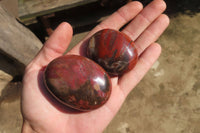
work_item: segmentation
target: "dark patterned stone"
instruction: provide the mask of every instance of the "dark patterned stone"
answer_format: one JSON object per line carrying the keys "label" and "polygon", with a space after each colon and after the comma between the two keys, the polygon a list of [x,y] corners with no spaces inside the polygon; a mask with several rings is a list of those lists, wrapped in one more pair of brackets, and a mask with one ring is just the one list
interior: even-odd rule
{"label": "dark patterned stone", "polygon": [[103,105],[108,99],[110,95],[111,91],[111,85],[110,78],[103,68],[102,68],[97,64],[91,60],[81,56],[73,55],[66,55],[58,58],[52,61],[47,67],[45,71],[44,78],[45,84],[48,90],[57,100],[66,105],[72,108],[83,111],[87,111],[90,110],[95,109]]}
{"label": "dark patterned stone", "polygon": [[138,59],[138,54],[136,49],[134,46],[134,42],[126,35],[125,34],[115,30],[109,29],[104,29],[94,34],[89,40],[88,46],[87,49],[87,55],[88,57],[96,62],[104,68],[109,74],[114,75],[120,75],[128,71],[129,71],[135,66]]}

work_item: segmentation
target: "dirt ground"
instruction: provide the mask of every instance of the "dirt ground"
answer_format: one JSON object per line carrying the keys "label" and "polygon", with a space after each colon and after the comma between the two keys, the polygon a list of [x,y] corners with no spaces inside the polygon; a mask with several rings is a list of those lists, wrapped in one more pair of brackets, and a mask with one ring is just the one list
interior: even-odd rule
{"label": "dirt ground", "polygon": [[[162,53],[159,59],[144,78],[129,95],[120,110],[116,116],[105,130],[104,133],[200,133],[200,66],[200,13],[193,15],[179,14],[171,18],[171,22],[168,28],[158,41],[162,47]],[[22,120],[20,112],[20,93],[22,85],[20,82],[12,82],[4,88],[0,88],[0,133],[19,133],[21,128]],[[83,37],[87,33],[82,33],[74,36],[72,43],[75,43]]]}

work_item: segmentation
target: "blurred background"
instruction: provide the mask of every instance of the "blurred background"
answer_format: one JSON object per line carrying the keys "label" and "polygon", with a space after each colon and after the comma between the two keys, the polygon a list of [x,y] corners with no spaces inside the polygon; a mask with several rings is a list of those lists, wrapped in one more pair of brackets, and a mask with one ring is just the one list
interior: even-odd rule
{"label": "blurred background", "polygon": [[[162,53],[160,57],[144,78],[133,90],[129,95],[122,107],[116,116],[105,130],[104,133],[200,133],[200,0],[165,0],[167,4],[167,9],[165,12],[170,18],[171,22],[168,28],[158,40],[162,47]],[[74,46],[95,26],[119,8],[131,0],[0,0],[0,133],[20,133],[22,121],[20,110],[20,97],[22,86],[22,79],[25,66],[29,63],[37,53],[56,27],[63,21],[67,21],[72,25],[74,32],[73,38],[68,50]],[[146,6],[152,0],[139,0]]]}

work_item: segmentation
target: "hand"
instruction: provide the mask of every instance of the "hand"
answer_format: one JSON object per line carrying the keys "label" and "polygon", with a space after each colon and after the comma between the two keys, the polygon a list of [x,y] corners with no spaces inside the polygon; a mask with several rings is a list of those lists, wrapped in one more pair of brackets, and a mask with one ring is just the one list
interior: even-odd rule
{"label": "hand", "polygon": [[23,80],[22,101],[22,108],[23,122],[22,133],[29,133],[33,132],[42,133],[98,133],[103,131],[115,115],[131,90],[136,86],[160,55],[161,51],[160,45],[155,42],[169,24],[169,19],[166,15],[162,14],[166,7],[166,5],[163,0],[155,0],[143,9],[142,4],[138,2],[131,2],[121,8],[97,26],[78,44],[69,52],[66,54],[75,54],[79,55],[85,40],[98,31],[105,28],[110,28],[118,30],[127,23],[131,21],[122,31],[134,40],[139,54],[139,59],[137,64],[134,69],[120,77],[115,77],[111,79],[112,83],[112,92],[110,98],[107,103],[98,109],[90,112],[78,113],[73,113],[69,110],[65,109],[54,100],[46,97],[45,95],[44,88],[41,83],[40,76],[43,71],[42,68],[47,65],[50,61],[63,54],[70,42],[72,37],[72,27],[67,23],[60,24],[44,45],[40,52],[38,54],[26,68]]}

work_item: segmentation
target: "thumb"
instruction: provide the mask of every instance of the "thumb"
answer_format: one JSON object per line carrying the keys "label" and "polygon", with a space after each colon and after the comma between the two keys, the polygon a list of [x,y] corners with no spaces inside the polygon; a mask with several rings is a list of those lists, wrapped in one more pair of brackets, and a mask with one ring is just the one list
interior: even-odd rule
{"label": "thumb", "polygon": [[48,63],[59,56],[61,56],[66,50],[69,45],[70,42],[72,38],[73,31],[71,25],[69,23],[63,22],[57,27],[53,33],[46,42],[38,54],[33,60],[31,63],[32,65],[32,63],[39,66],[40,67],[47,65]]}

